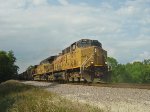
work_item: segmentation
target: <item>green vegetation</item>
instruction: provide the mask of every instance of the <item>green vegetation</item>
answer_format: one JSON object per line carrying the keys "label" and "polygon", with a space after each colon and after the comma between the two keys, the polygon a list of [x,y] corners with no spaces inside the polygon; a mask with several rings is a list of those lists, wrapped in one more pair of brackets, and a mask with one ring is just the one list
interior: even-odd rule
{"label": "green vegetation", "polygon": [[0,83],[7,80],[16,78],[17,76],[18,66],[15,65],[16,59],[12,51],[9,51],[8,53],[4,51],[0,51]]}
{"label": "green vegetation", "polygon": [[108,57],[108,62],[111,67],[111,81],[117,83],[150,83],[150,59],[146,60],[145,60],[142,62],[136,62],[124,64],[118,64],[117,60],[111,57]]}
{"label": "green vegetation", "polygon": [[77,102],[73,102],[65,99],[65,98],[60,97],[57,95],[41,89],[36,87],[23,84],[16,81],[11,81],[13,80],[5,82],[1,84],[0,85],[0,112],[82,112],[102,112],[99,108],[93,107],[90,106],[85,104],[81,104]]}

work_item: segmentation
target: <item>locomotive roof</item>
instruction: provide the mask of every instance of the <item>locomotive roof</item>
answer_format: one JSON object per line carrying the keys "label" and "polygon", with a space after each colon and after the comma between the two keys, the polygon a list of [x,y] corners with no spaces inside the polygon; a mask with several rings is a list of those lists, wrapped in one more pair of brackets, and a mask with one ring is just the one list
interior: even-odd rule
{"label": "locomotive roof", "polygon": [[53,61],[56,56],[51,56],[41,61],[40,64],[52,62],[50,61]]}
{"label": "locomotive roof", "polygon": [[96,41],[100,43],[98,40],[86,39],[82,39],[76,42],[85,41]]}

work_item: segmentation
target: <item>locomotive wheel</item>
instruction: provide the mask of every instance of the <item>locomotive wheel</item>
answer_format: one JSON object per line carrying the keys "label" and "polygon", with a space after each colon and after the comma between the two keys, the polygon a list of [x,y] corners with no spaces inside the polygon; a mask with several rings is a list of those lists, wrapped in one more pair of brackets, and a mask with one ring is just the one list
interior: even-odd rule
{"label": "locomotive wheel", "polygon": [[80,83],[80,77],[78,77],[78,83]]}
{"label": "locomotive wheel", "polygon": [[74,83],[74,78],[72,78],[72,83]]}

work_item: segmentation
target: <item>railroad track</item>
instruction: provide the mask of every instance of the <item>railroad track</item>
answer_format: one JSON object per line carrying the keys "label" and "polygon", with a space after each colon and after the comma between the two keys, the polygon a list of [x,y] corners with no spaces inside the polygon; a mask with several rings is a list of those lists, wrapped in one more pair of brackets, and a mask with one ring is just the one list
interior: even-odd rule
{"label": "railroad track", "polygon": [[126,88],[139,89],[146,89],[150,90],[150,84],[134,84],[122,83],[118,84],[120,83],[116,84],[108,83],[78,83],[74,82],[76,83],[68,83],[66,84],[73,85],[77,85],[90,86],[102,87],[106,87],[119,88]]}
{"label": "railroad track", "polygon": [[69,83],[51,81],[41,80],[36,80],[39,82],[48,82],[61,84],[76,85],[89,86],[104,87],[119,88],[125,88],[140,89],[145,89],[150,90],[150,84],[136,84],[132,83],[134,84],[128,83],[99,83],[101,82],[97,83],[91,83],[77,82],[67,82]]}

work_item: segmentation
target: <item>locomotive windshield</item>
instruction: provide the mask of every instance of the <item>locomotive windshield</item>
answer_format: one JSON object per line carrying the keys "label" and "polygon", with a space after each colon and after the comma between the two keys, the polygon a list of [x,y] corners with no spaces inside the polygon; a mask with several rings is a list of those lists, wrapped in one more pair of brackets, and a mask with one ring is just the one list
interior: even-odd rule
{"label": "locomotive windshield", "polygon": [[79,41],[78,40],[77,46],[80,47],[85,47],[94,46],[101,47],[102,46],[101,43],[96,40],[93,40],[83,39]]}
{"label": "locomotive windshield", "polygon": [[92,46],[102,47],[101,43],[96,40],[93,40],[92,42]]}
{"label": "locomotive windshield", "polygon": [[79,46],[77,47],[86,47],[91,46],[91,44],[90,40],[88,40],[84,39],[86,40],[82,39],[84,40],[79,41],[77,45]]}

